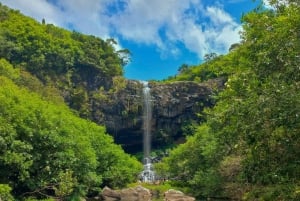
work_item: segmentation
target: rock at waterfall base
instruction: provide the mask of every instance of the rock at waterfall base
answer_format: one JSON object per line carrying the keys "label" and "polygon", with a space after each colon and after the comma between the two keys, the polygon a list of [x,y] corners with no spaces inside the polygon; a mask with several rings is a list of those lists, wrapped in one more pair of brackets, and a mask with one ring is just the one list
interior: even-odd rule
{"label": "rock at waterfall base", "polygon": [[164,201],[195,201],[195,199],[196,198],[192,197],[186,195],[180,191],[175,190],[171,189],[167,191],[164,194]]}
{"label": "rock at waterfall base", "polygon": [[134,188],[130,188],[119,190],[113,190],[107,187],[104,188],[101,195],[102,195],[102,199],[105,201],[150,201],[151,199],[151,194],[149,190],[141,186],[138,186]]}
{"label": "rock at waterfall base", "polygon": [[[124,189],[120,190],[113,190],[107,187],[104,188],[101,195],[103,201],[151,201],[152,199],[152,193],[147,189],[141,186],[136,186],[138,187]],[[195,201],[195,197],[188,196],[181,192],[176,190],[170,189],[164,193],[164,198],[161,197],[161,200],[168,201]]]}
{"label": "rock at waterfall base", "polygon": [[103,190],[101,196],[102,194],[102,199],[105,201],[116,201],[120,200],[120,192],[118,191],[113,190],[107,187],[106,186]]}

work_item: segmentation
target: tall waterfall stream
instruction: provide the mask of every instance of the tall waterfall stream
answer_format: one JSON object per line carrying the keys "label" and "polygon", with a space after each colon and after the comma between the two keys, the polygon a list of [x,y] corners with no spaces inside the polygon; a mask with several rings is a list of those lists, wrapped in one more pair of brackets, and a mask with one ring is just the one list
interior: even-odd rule
{"label": "tall waterfall stream", "polygon": [[150,155],[151,149],[151,131],[152,113],[152,109],[151,96],[150,89],[148,85],[148,82],[142,82],[143,84],[143,98],[144,102],[143,117],[143,130],[144,128],[143,137],[143,141],[144,165],[144,169],[141,174],[142,181],[145,182],[154,182],[155,180],[155,174],[153,170],[152,163]]}

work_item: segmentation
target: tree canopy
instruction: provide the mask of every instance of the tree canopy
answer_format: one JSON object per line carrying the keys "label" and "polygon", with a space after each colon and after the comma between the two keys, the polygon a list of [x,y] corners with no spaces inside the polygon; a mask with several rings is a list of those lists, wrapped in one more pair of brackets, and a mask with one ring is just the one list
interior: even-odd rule
{"label": "tree canopy", "polygon": [[[123,75],[123,66],[129,62],[130,58],[130,52],[128,49],[116,50],[115,47],[116,42],[112,39],[105,40],[91,35],[85,35],[75,31],[70,31],[57,27],[52,24],[47,24],[47,19],[44,19],[41,23],[23,15],[18,11],[13,10],[0,4],[0,58],[4,58],[17,68],[23,70],[24,74],[31,74],[44,86],[56,88],[71,108],[78,111],[81,117],[90,118],[92,109],[91,102],[93,102],[92,94],[98,91],[100,87],[104,87],[107,92],[112,87],[113,83],[112,78]],[[38,90],[41,87],[33,87]]]}
{"label": "tree canopy", "polygon": [[271,1],[272,9],[267,9],[260,7],[245,15],[242,19],[243,23],[242,42],[234,47],[227,55],[215,57],[201,65],[189,68],[174,79],[187,79],[198,81],[195,77],[201,77],[201,73],[206,71],[211,72],[218,76],[226,77],[225,89],[216,96],[217,103],[215,107],[206,111],[206,123],[198,126],[192,137],[188,138],[186,143],[171,151],[170,156],[164,159],[162,163],[156,168],[163,170],[162,174],[168,172],[167,176],[174,180],[177,185],[188,187],[189,191],[199,197],[211,197],[234,198],[240,200],[300,200],[300,117],[300,71],[300,9],[298,1]]}
{"label": "tree canopy", "polygon": [[49,100],[43,100],[43,97],[37,94],[15,84],[19,82],[22,77],[20,71],[5,60],[1,58],[0,63],[0,149],[0,197],[2,191],[4,201],[10,190],[15,197],[24,198],[32,196],[37,198],[50,197],[71,200],[79,196],[84,196],[98,192],[103,186],[120,187],[129,182],[135,181],[136,177],[141,170],[141,164],[134,158],[124,153],[121,147],[114,144],[112,137],[105,133],[105,128],[89,121],[81,119],[76,115],[62,102],[53,102]]}

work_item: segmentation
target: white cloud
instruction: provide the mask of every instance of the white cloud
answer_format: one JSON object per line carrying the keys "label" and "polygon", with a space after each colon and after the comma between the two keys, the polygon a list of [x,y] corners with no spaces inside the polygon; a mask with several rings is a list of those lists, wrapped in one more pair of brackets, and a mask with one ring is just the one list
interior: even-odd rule
{"label": "white cloud", "polygon": [[219,6],[204,6],[201,0],[152,0],[150,1],[144,0],[56,0],[55,4],[48,0],[33,0],[29,1],[21,0],[0,0],[1,2],[26,14],[32,16],[38,20],[45,18],[47,23],[53,23],[60,26],[66,27],[70,27],[70,25],[78,31],[89,34],[93,34],[104,38],[111,37],[118,37],[140,43],[156,46],[163,56],[172,55],[180,55],[180,51],[177,45],[182,43],[189,51],[197,53],[201,59],[205,54],[212,52],[223,53],[227,51],[231,44],[239,41],[238,31],[240,30],[240,26],[234,21],[232,17]]}
{"label": "white cloud", "polygon": [[179,1],[175,0],[163,0],[165,1],[157,0],[148,1],[134,0],[128,0],[126,8],[122,11],[115,15],[110,18],[111,25],[114,26],[118,34],[122,35],[124,38],[148,44],[154,44],[160,47],[164,46],[163,45],[163,38],[161,37],[159,32],[168,24],[173,21],[177,21],[177,23],[180,23],[178,18],[183,15],[182,14],[189,6],[190,0],[183,0]]}
{"label": "white cloud", "polygon": [[[274,9],[274,5],[270,5],[270,0],[263,0],[263,3],[266,8],[270,9]],[[289,1],[287,0],[279,0],[277,3],[277,5],[287,5],[285,6],[289,5]]]}
{"label": "white cloud", "polygon": [[[207,53],[215,52],[220,53],[225,53],[229,48],[232,43],[236,43],[240,40],[239,33],[241,26],[236,23],[231,17],[220,8],[216,7],[199,7],[199,9],[194,15],[190,15],[187,17],[182,17],[183,20],[179,20],[172,24],[167,24],[169,25],[168,34],[168,39],[183,43],[186,47],[188,49],[198,54],[201,59]],[[208,18],[204,20],[204,18]]]}
{"label": "white cloud", "polygon": [[230,46],[234,43],[239,42],[240,38],[239,33],[242,29],[241,25],[237,24],[229,14],[225,12],[220,8],[216,7],[207,7],[207,10],[206,15],[208,16],[212,23],[208,25],[208,29],[205,33],[208,41],[209,47],[216,52],[220,52],[221,51],[223,53],[228,50]]}
{"label": "white cloud", "polygon": [[47,23],[52,23],[58,25],[62,25],[61,20],[64,14],[57,10],[57,8],[45,0],[37,0],[33,2],[34,1],[15,0],[0,0],[0,2],[10,7],[15,9],[19,9],[20,11],[26,15],[34,17],[36,20],[40,21],[44,18],[47,19]]}
{"label": "white cloud", "polygon": [[210,6],[206,8],[207,12],[206,15],[207,15],[214,25],[221,26],[225,24],[234,24],[234,22],[230,15],[219,8]]}

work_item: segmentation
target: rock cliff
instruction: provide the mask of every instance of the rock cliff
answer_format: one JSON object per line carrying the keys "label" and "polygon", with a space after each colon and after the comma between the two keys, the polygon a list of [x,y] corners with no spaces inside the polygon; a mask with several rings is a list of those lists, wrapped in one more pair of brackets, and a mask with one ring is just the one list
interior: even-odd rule
{"label": "rock cliff", "polygon": [[[216,79],[202,84],[186,81],[169,83],[149,82],[151,96],[152,108],[152,138],[153,146],[158,146],[173,142],[182,136],[182,125],[189,123],[202,121],[198,114],[202,112],[203,108],[213,105],[212,95],[216,89],[220,89],[223,85],[223,79]],[[143,84],[137,81],[131,80],[121,80],[112,90],[99,92],[98,97],[93,99],[92,104],[92,120],[100,124],[105,124],[109,133],[114,137],[116,142],[124,147],[129,152],[142,151],[143,133],[143,96],[142,92],[143,88]]]}

